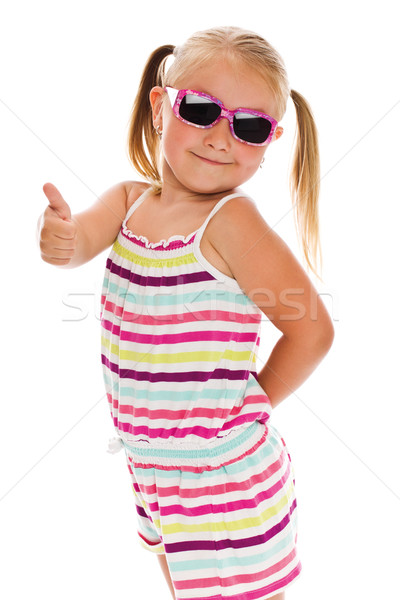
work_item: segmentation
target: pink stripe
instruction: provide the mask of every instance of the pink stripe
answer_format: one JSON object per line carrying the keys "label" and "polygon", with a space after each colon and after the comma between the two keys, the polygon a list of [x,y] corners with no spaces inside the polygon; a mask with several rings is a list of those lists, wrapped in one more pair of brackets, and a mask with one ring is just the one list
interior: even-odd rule
{"label": "pink stripe", "polygon": [[265,422],[270,418],[270,413],[266,412],[260,407],[257,412],[251,412],[239,415],[236,419],[228,422],[225,422],[220,431],[223,432],[231,430],[232,428],[244,425],[248,423],[250,424],[256,421]]}
{"label": "pink stripe", "polygon": [[[159,502],[147,502],[147,505],[151,511],[158,513],[160,511],[160,507],[158,503]],[[142,490],[137,483],[133,483],[133,487],[135,491],[141,494]],[[133,476],[133,472],[131,466],[132,465],[128,465],[128,469],[131,474]]]}
{"label": "pink stripe", "polygon": [[[227,409],[198,407],[191,410],[173,410],[163,409],[151,410],[145,407],[137,408],[131,405],[118,404],[118,400],[114,399],[112,402],[112,406],[119,409],[119,414],[128,414],[138,418],[147,418],[152,420],[159,419],[163,419],[171,421],[179,421],[197,418],[202,419],[208,418],[212,420],[217,419],[222,419],[226,421],[228,416],[233,417],[237,415],[242,411],[244,407],[253,404],[259,405],[268,401],[268,396],[259,395],[245,398],[242,406],[235,406],[233,410]],[[251,422],[254,422],[260,414],[260,410],[256,413],[251,413],[241,414],[239,418],[224,424],[223,431],[232,428],[233,424],[237,425],[245,423],[251,418]],[[253,399],[248,403],[248,398]],[[157,430],[151,429],[152,433]]]}
{"label": "pink stripe", "polygon": [[176,589],[182,589],[207,588],[219,585],[226,587],[265,579],[282,570],[298,556],[295,548],[288,555],[271,567],[257,573],[252,573],[227,577],[214,577],[210,578],[194,579],[183,581],[178,581],[174,580],[174,585]]}
{"label": "pink stripe", "polygon": [[119,414],[129,414],[134,416],[134,418],[146,417],[152,420],[159,419],[164,419],[172,421],[179,421],[194,418],[225,419],[229,414],[229,409],[224,410],[220,409],[209,408],[209,409],[200,407],[192,409],[191,411],[183,410],[177,411],[165,409],[151,410],[145,407],[135,409],[133,406],[119,404]]}
{"label": "pink stripe", "polygon": [[[282,490],[282,488],[286,483],[291,473],[291,465],[289,462],[286,471],[282,477],[273,485],[266,490],[255,495],[254,499],[245,499],[219,504],[208,504],[195,507],[186,507],[178,504],[160,507],[160,516],[180,515],[193,516],[200,516],[211,515],[217,513],[226,513],[232,511],[244,510],[254,508],[255,504],[260,505],[265,499],[270,499],[276,494]],[[159,506],[157,502],[149,503],[149,507],[155,510],[159,510]]]}
{"label": "pink stripe", "polygon": [[167,439],[171,437],[181,439],[190,435],[194,435],[204,440],[208,440],[217,436],[222,431],[228,431],[236,426],[248,423],[253,423],[257,420],[268,420],[269,414],[259,411],[256,413],[249,413],[241,416],[229,423],[224,423],[223,427],[215,427],[211,429],[198,425],[191,427],[178,428],[178,422],[174,427],[168,428],[163,427],[159,428],[150,428],[149,425],[136,426],[130,423],[121,422],[114,418],[114,424],[121,431],[129,434],[133,436],[137,436],[144,435],[153,440],[158,439]]}
{"label": "pink stripe", "polygon": [[[212,310],[187,312],[187,313],[170,314],[154,316],[151,316],[130,312],[110,301],[105,301],[106,296],[102,296],[102,305],[105,310],[120,318],[124,322],[134,322],[140,325],[148,325],[153,326],[158,325],[162,325],[167,322],[169,324],[177,324],[208,320],[232,322],[233,321],[243,324],[250,323],[259,323],[261,320],[261,314],[257,313],[244,314],[231,311]],[[247,307],[248,310],[252,307]]]}
{"label": "pink stripe", "polygon": [[[183,410],[179,411],[175,411],[166,409],[151,410],[145,407],[135,409],[132,405],[119,404],[118,399],[112,398],[111,394],[107,393],[108,402],[115,410],[119,409],[119,414],[128,414],[134,416],[135,418],[164,419],[171,421],[179,421],[184,419],[197,418],[222,419],[226,421],[228,415],[233,418],[241,412],[244,406],[258,405],[267,403],[270,407],[270,402],[268,397],[261,394],[257,395],[248,396],[244,399],[243,406],[235,406],[231,411],[220,409],[210,409],[203,407],[194,408],[190,411]],[[249,418],[252,423],[260,418],[260,410],[256,413],[248,413],[244,415],[240,415],[240,418],[225,423],[222,430],[226,431],[239,424],[249,422]],[[149,437],[153,437],[155,429],[149,429]]]}
{"label": "pink stripe", "polygon": [[114,419],[114,422],[120,431],[136,436],[144,435],[149,437],[151,439],[166,439],[173,437],[181,439],[189,435],[195,435],[206,440],[216,437],[220,430],[220,428],[207,429],[207,427],[197,426],[190,428],[180,428],[174,427],[169,429],[163,428],[149,428],[149,426],[135,426],[129,423],[120,422]]}
{"label": "pink stripe", "polygon": [[[266,469],[262,469],[260,473],[254,475],[242,482],[233,482],[226,484],[222,484],[213,486],[199,487],[191,489],[187,489],[177,486],[170,486],[164,487],[152,485],[147,486],[145,485],[141,486],[145,493],[150,494],[157,493],[159,497],[167,498],[174,495],[183,498],[201,498],[208,495],[211,489],[214,496],[232,492],[245,491],[250,489],[257,484],[265,482],[283,467],[285,463],[285,454],[282,450],[280,457]],[[238,459],[237,457],[234,459],[235,463]]]}
{"label": "pink stripe", "polygon": [[117,399],[113,399],[111,394],[109,393],[107,393],[107,398],[109,403],[113,408],[118,409],[119,404]]}
{"label": "pink stripe", "polygon": [[[236,594],[233,596],[222,595],[208,597],[208,600],[261,600],[268,594],[270,594],[275,591],[280,591],[287,586],[298,576],[302,568],[300,561],[288,575],[273,583],[256,590],[242,594]],[[204,597],[186,597],[185,600],[204,600]],[[182,600],[178,598],[177,600]]]}
{"label": "pink stripe", "polygon": [[239,343],[250,342],[256,341],[258,335],[257,332],[247,332],[239,333],[234,331],[206,330],[189,332],[185,332],[177,334],[163,334],[159,335],[149,334],[142,334],[121,330],[120,326],[112,323],[105,319],[101,321],[103,328],[109,331],[113,334],[120,337],[120,340],[141,343],[156,345],[178,343],[196,341],[235,341]]}
{"label": "pink stripe", "polygon": [[245,398],[245,403],[246,405],[259,404],[261,400],[263,402],[269,401],[269,405],[270,404],[270,400],[265,391],[264,393],[263,393],[248,395]]}
{"label": "pink stripe", "polygon": [[176,334],[148,335],[150,334],[138,334],[121,330],[120,339],[126,341],[158,345],[170,343],[170,344],[177,343],[197,341],[236,341],[237,343],[254,342],[257,338],[257,332],[245,332],[240,334],[234,331],[206,330],[180,333]]}
{"label": "pink stripe", "polygon": [[[245,396],[242,401],[242,405],[235,405],[230,412],[230,417],[234,417],[242,413],[244,409],[253,405],[257,405],[261,411],[261,406],[266,404],[267,406],[271,407],[271,403],[269,397],[265,394],[257,394]],[[240,423],[240,419],[234,421],[236,424]],[[231,425],[233,421],[232,421],[226,425]],[[249,413],[246,414],[246,420]],[[256,413],[259,414],[259,412]]]}

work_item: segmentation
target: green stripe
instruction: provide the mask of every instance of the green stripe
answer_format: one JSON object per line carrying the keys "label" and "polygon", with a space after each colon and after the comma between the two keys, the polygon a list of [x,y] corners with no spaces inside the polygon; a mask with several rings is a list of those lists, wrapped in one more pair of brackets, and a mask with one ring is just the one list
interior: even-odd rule
{"label": "green stripe", "polygon": [[[118,356],[120,359],[133,361],[136,363],[161,364],[195,362],[219,362],[224,359],[232,361],[247,361],[251,360],[252,351],[235,351],[227,349],[221,352],[211,351],[198,351],[174,353],[153,353],[151,354],[126,350],[121,350],[117,344],[111,344],[110,340],[103,337],[101,339],[104,348],[111,350],[111,354]],[[257,360],[254,355],[252,363]]]}
{"label": "green stripe", "polygon": [[191,252],[185,255],[173,258],[161,259],[154,259],[141,256],[125,248],[116,240],[112,249],[118,256],[125,258],[137,265],[160,268],[167,267],[173,267],[180,266],[184,264],[192,264],[198,262],[193,253]]}
{"label": "green stripe", "polygon": [[[180,533],[184,532],[195,533],[195,532],[236,531],[262,526],[267,521],[278,514],[284,507],[289,505],[289,498],[292,496],[294,487],[292,482],[287,488],[286,492],[276,504],[266,509],[258,517],[249,517],[232,521],[227,521],[222,514],[220,523],[213,521],[197,524],[172,523],[167,525],[162,525],[162,535]],[[154,520],[154,524],[160,526],[159,520]]]}

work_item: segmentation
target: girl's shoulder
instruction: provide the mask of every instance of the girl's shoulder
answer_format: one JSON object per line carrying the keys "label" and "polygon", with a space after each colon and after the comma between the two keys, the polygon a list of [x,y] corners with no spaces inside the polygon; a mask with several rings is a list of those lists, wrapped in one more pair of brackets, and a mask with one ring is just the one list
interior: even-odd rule
{"label": "girl's shoulder", "polygon": [[258,209],[254,200],[243,193],[243,195],[239,195],[224,203],[219,210],[215,213],[208,226],[208,235],[216,242],[222,238],[234,240],[239,237],[242,239],[246,238],[247,240],[254,235],[256,229],[258,232],[260,229],[264,231],[270,227],[268,225]]}
{"label": "girl's shoulder", "polygon": [[[276,272],[298,271],[301,267],[287,245],[282,239],[266,221],[259,210],[255,201],[244,194],[233,198],[223,204],[210,221],[207,228],[207,238],[209,242],[225,261],[241,287],[247,287],[250,282],[249,278],[255,275],[253,283],[257,287],[276,277]],[[262,273],[265,277],[264,281],[259,281]]]}
{"label": "girl's shoulder", "polygon": [[128,211],[135,201],[139,199],[142,194],[152,186],[148,182],[133,181],[125,181],[126,191],[126,213]]}

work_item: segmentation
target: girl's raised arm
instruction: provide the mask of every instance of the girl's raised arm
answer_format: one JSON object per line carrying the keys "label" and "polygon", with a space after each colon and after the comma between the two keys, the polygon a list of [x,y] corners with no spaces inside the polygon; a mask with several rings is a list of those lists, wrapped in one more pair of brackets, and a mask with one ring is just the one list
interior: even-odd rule
{"label": "girl's raised arm", "polygon": [[221,208],[210,222],[209,227],[208,239],[229,266],[234,277],[243,291],[265,314],[268,318],[283,334],[278,341],[265,365],[258,375],[258,381],[270,398],[273,408],[306,380],[330,348],[334,337],[334,328],[330,317],[316,290],[302,267],[288,247],[265,221],[252,201],[247,198],[236,198]]}
{"label": "girl's raised arm", "polygon": [[39,218],[37,236],[42,258],[45,262],[64,268],[72,268],[77,267],[89,261],[101,252],[111,246],[116,238],[129,206],[137,199],[144,189],[142,183],[128,182],[121,182],[112,187],[99,197],[91,207],[80,213],[72,216],[69,206],[57,188],[52,183],[47,183],[43,186],[43,190],[50,204]]}

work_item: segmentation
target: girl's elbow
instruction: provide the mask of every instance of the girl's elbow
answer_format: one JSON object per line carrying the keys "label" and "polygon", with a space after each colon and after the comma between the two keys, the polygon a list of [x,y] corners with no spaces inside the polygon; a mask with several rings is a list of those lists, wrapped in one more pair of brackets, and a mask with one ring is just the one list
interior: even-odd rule
{"label": "girl's elbow", "polygon": [[304,331],[299,339],[300,342],[303,346],[305,351],[310,353],[315,356],[323,357],[330,349],[333,343],[335,332],[331,319],[327,319],[323,322],[315,323]]}
{"label": "girl's elbow", "polygon": [[321,327],[318,333],[316,344],[318,348],[323,355],[327,353],[330,349],[333,343],[335,335],[334,325],[330,319],[328,322]]}

